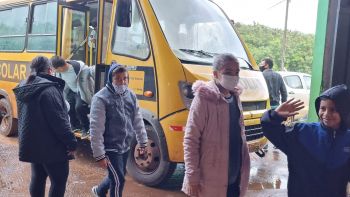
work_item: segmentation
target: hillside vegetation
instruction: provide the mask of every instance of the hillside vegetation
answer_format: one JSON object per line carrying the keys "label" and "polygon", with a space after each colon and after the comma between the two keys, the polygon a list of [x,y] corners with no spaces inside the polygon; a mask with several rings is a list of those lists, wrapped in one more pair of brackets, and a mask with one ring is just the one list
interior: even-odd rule
{"label": "hillside vegetation", "polygon": [[[248,25],[237,23],[234,25],[252,53],[257,63],[258,63],[265,57],[271,57],[274,61],[274,70],[281,70],[281,43],[283,34],[283,30],[277,29],[272,28],[258,24]],[[305,34],[300,32],[292,31],[287,31],[287,42],[285,62],[285,66],[288,71],[293,71],[300,72],[311,73],[312,61],[313,56],[314,34]]]}

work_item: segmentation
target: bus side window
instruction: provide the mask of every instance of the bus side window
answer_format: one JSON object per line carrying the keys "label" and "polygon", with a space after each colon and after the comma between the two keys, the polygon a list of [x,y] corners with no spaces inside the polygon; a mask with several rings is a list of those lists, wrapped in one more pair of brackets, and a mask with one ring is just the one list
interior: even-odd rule
{"label": "bus side window", "polygon": [[0,50],[3,51],[20,51],[24,49],[25,41],[26,28],[27,24],[26,20],[28,16],[28,6],[24,6],[26,7],[19,7],[0,11]]}
{"label": "bus side window", "polygon": [[44,4],[34,5],[33,10],[33,14],[31,23],[31,27],[30,31],[28,35],[28,45],[27,49],[34,51],[47,51],[54,52],[56,48],[56,38],[57,8],[57,4],[58,3],[54,2]]}
{"label": "bus side window", "polygon": [[[117,25],[114,29],[114,33],[112,51],[113,53],[123,55],[134,57],[140,59],[145,59],[149,56],[150,50],[148,39],[146,32],[145,27],[143,23],[142,16],[139,9],[136,0],[130,0],[132,5],[129,7],[133,9],[130,11],[131,15],[130,26],[126,27]],[[125,5],[119,4],[123,7]]]}

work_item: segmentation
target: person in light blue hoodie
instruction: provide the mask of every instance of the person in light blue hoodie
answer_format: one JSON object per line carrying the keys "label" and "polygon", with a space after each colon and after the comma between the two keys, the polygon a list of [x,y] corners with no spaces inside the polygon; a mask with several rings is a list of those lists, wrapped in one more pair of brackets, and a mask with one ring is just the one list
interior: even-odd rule
{"label": "person in light blue hoodie", "polygon": [[95,81],[95,66],[88,66],[84,63],[80,61],[66,60],[59,56],[55,56],[51,58],[52,67],[53,66],[56,72],[55,76],[65,81],[64,93],[64,97],[68,102],[71,107],[69,111],[70,122],[72,127],[73,132],[81,131],[81,139],[87,139],[89,136],[89,120],[88,115],[90,112],[90,107],[92,98],[94,93]]}
{"label": "person in light blue hoodie", "polygon": [[116,64],[112,64],[108,74],[108,81],[105,87],[95,94],[92,99],[90,118],[90,125],[91,145],[94,157],[101,167],[108,169],[108,175],[101,184],[92,188],[92,193],[96,196],[105,196],[109,188],[111,197],[118,197],[122,196],[125,179],[126,164],[129,152],[131,140],[136,133],[136,139],[140,147],[139,152],[141,157],[146,153],[147,139],[147,135],[142,117],[139,108],[136,96],[128,86],[129,77],[127,70],[124,66]]}

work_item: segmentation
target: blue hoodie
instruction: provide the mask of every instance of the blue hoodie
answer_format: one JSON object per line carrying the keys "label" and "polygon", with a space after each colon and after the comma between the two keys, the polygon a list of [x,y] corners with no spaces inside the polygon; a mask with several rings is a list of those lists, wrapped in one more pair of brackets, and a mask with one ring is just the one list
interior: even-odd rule
{"label": "blue hoodie", "polygon": [[266,137],[277,147],[287,155],[288,161],[289,176],[288,185],[288,196],[293,197],[346,197],[346,188],[350,178],[350,132],[345,122],[350,111],[342,109],[349,109],[345,104],[350,98],[348,89],[342,85],[330,89],[323,93],[320,97],[316,99],[316,109],[319,109],[320,100],[326,98],[334,101],[338,112],[340,113],[342,121],[342,126],[336,131],[326,127],[320,123],[297,123],[291,126],[286,126],[280,123],[285,120],[274,111],[272,110],[266,111],[261,120],[263,131]]}
{"label": "blue hoodie", "polygon": [[112,64],[108,73],[107,85],[94,95],[92,100],[90,116],[90,125],[91,145],[94,157],[97,161],[105,158],[106,151],[116,152],[122,154],[128,151],[130,147],[131,140],[136,133],[136,138],[141,147],[146,146],[147,140],[147,136],[143,120],[135,94],[128,87],[123,94],[117,94],[114,89],[112,82],[112,72],[121,65],[116,64]]}

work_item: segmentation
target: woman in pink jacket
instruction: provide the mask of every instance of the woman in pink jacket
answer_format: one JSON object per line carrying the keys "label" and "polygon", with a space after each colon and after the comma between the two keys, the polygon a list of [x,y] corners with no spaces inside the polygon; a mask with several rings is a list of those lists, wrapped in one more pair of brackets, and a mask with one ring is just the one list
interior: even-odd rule
{"label": "woman in pink jacket", "polygon": [[208,82],[198,81],[194,83],[193,88],[195,97],[192,103],[186,127],[184,142],[184,148],[185,174],[182,191],[190,196],[209,197],[234,197],[244,196],[246,192],[248,184],[250,164],[250,160],[244,132],[242,106],[239,97],[241,90],[237,85],[239,80],[239,64],[236,58],[231,54],[223,54],[216,57],[213,64],[213,70],[214,80]]}

